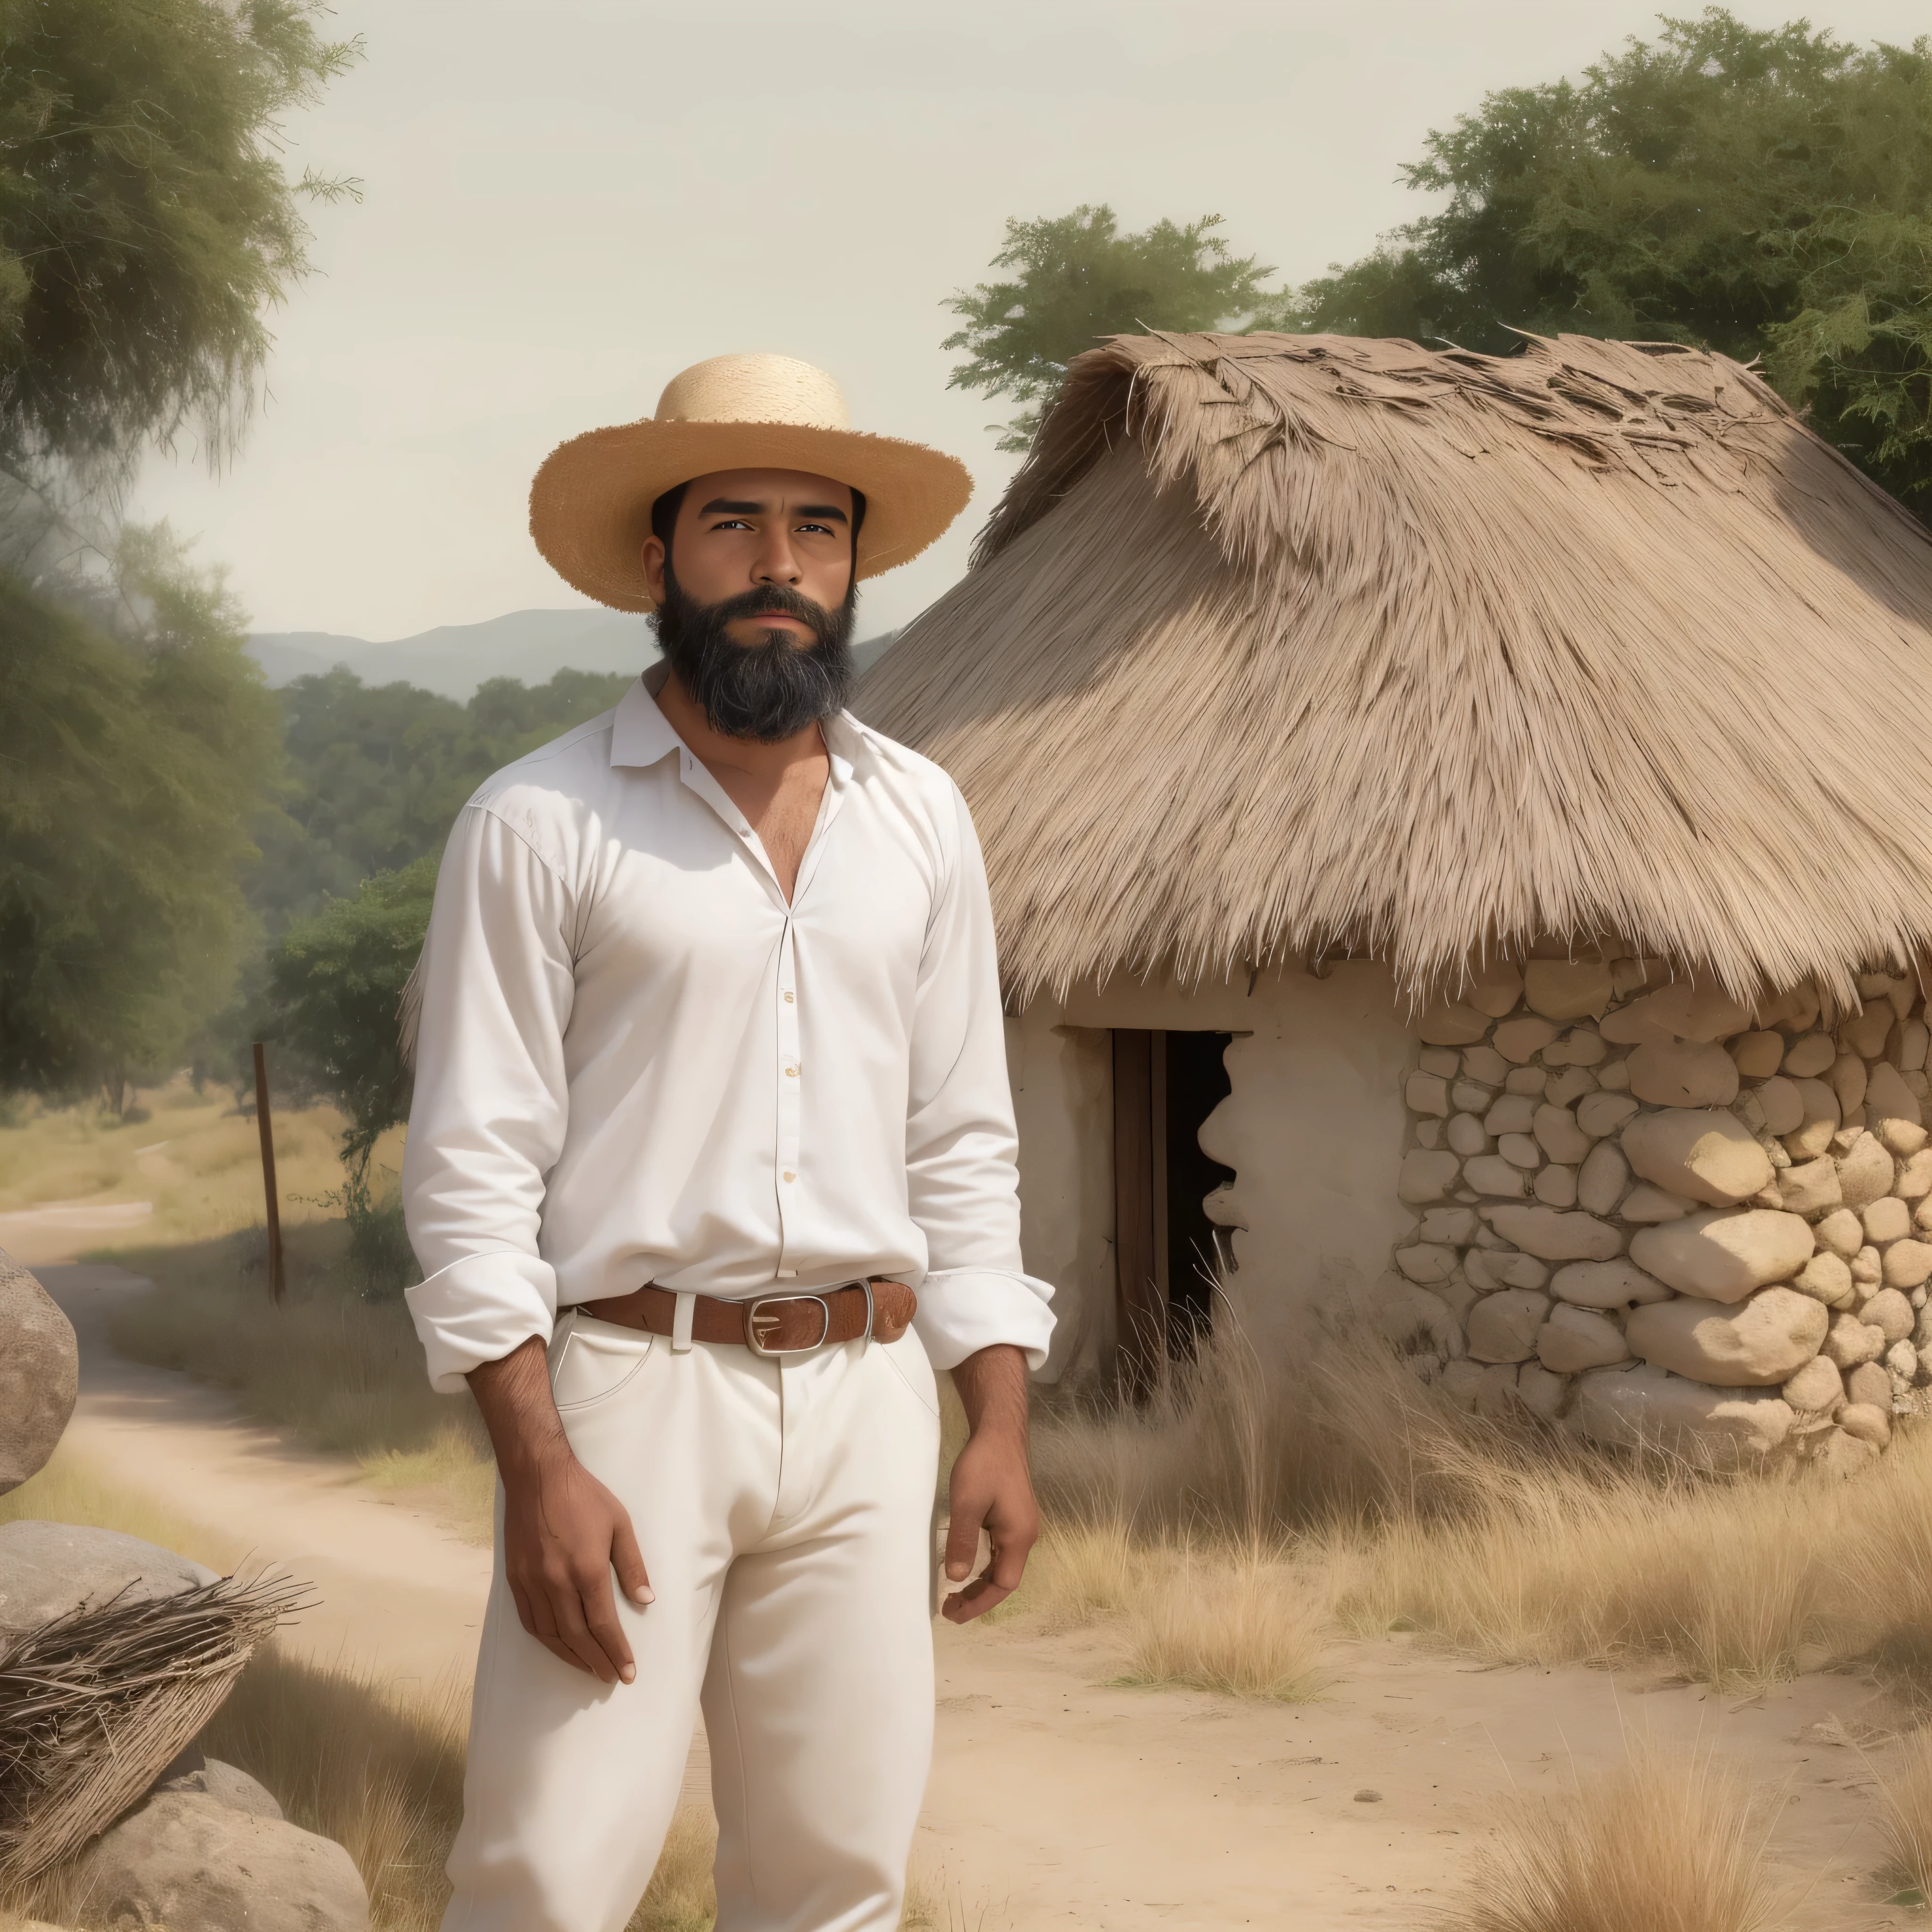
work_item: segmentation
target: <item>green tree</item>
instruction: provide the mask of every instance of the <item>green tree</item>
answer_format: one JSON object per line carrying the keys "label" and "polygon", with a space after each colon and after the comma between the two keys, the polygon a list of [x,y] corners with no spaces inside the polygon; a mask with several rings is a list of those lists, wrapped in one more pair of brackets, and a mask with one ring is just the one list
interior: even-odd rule
{"label": "green tree", "polygon": [[355,45],[324,40],[315,24],[326,9],[307,0],[5,0],[0,5],[0,463],[17,472],[49,461],[120,471],[145,442],[196,418],[217,449],[262,368],[269,339],[262,314],[306,268],[299,194],[354,193],[352,183],[286,178],[277,140],[278,117],[308,102],[356,56]]}
{"label": "green tree", "polygon": [[1932,479],[1932,42],[1858,49],[1802,22],[1760,30],[1714,7],[1694,19],[1664,18],[1655,42],[1634,40],[1587,70],[1582,81],[1503,91],[1424,143],[1424,158],[1403,170],[1410,186],[1446,197],[1440,209],[1394,232],[1372,254],[1264,307],[1262,326],[1439,340],[1498,353],[1514,345],[1515,329],[1689,342],[1763,364],[1786,400],[1810,407],[1813,424],[1888,488],[1910,500]]}
{"label": "green tree", "polygon": [[0,574],[0,1086],[70,1091],[94,1084],[119,1109],[135,1079],[157,1078],[180,1064],[192,1034],[227,999],[252,924],[237,878],[252,853],[244,823],[270,783],[280,749],[275,705],[244,648],[242,620],[217,576],[191,572],[164,530],[124,532],[118,558],[122,609],[134,614],[123,637]]}
{"label": "green tree", "polygon": [[[1186,331],[1214,328],[1247,314],[1262,298],[1262,282],[1274,272],[1252,257],[1234,257],[1217,230],[1222,218],[1212,214],[1183,226],[1164,219],[1140,233],[1120,235],[1111,206],[1083,205],[1060,218],[1006,220],[1006,242],[990,266],[1017,272],[1009,279],[957,292],[945,304],[964,323],[941,346],[967,352],[948,384],[1036,406],[1058,388],[1070,360],[1109,334],[1153,328]],[[1036,406],[1000,426],[1001,450],[1025,450],[1036,430],[1041,410]]]}

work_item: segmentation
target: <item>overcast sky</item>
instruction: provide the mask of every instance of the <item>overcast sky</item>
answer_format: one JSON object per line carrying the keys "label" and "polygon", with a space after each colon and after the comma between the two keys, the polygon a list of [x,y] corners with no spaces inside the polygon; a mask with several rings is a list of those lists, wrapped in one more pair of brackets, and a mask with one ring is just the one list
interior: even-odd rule
{"label": "overcast sky", "polygon": [[[773,349],[826,366],[845,387],[856,424],[946,447],[972,466],[976,495],[953,534],[924,558],[868,586],[861,634],[902,624],[955,580],[970,539],[1012,470],[984,427],[1012,409],[947,387],[946,295],[982,277],[1007,217],[1061,214],[1082,201],[1112,201],[1126,226],[1219,211],[1233,243],[1304,280],[1423,208],[1395,179],[1424,136],[1496,88],[1574,74],[1604,48],[1654,25],[1654,8],[1615,0],[341,0],[332,30],[364,37],[368,58],[290,130],[292,166],[361,178],[364,202],[315,212],[314,273],[278,314],[267,398],[238,461],[212,478],[191,445],[149,464],[132,508],[200,537],[199,556],[225,564],[257,630],[324,629],[382,640],[524,608],[582,605],[530,546],[525,524],[528,478],[550,447],[582,428],[645,416],[678,368],[724,351]],[[1850,39],[1908,40],[1929,25],[1926,8],[1899,0],[1829,0],[1809,14]],[[1745,1],[1735,11],[1768,26],[1800,10]]]}

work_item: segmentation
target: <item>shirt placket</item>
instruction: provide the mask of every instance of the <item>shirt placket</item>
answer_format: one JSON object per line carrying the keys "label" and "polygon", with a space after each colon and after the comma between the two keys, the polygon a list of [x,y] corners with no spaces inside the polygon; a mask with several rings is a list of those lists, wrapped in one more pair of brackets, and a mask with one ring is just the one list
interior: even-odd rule
{"label": "shirt placket", "polygon": [[780,1280],[793,1279],[796,1271],[790,1256],[794,1244],[796,1214],[803,1185],[800,1166],[802,1068],[800,1057],[794,919],[786,916],[779,948],[776,989],[777,1094],[776,1183],[779,1237],[776,1276]]}

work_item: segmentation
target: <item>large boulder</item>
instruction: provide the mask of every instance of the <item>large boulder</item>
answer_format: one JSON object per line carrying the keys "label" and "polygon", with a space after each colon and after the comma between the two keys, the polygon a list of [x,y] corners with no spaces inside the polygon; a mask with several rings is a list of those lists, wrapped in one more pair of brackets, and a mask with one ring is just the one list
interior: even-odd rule
{"label": "large boulder", "polygon": [[368,1893],[349,1854],[340,1845],[278,1819],[250,1815],[205,1793],[172,1792],[157,1796],[100,1837],[82,1861],[80,1876],[88,1891],[91,1913],[100,1922],[113,1927],[171,1928],[171,1932],[366,1932],[370,1922]]}
{"label": "large boulder", "polygon": [[1606,1366],[1580,1376],[1573,1414],[1582,1432],[1592,1439],[1615,1445],[1652,1444],[1719,1464],[1769,1453],[1784,1442],[1796,1418],[1791,1406],[1774,1391],[1712,1387],[1685,1379],[1652,1364],[1642,1364],[1629,1370]]}
{"label": "large boulder", "polygon": [[166,1598],[214,1582],[217,1574],[189,1559],[120,1532],[28,1520],[0,1525],[0,1639],[20,1636],[73,1610]]}
{"label": "large boulder", "polygon": [[1791,1288],[1765,1289],[1738,1305],[1683,1296],[1635,1308],[1626,1319],[1626,1336],[1630,1352],[1695,1382],[1724,1388],[1781,1385],[1817,1354],[1826,1338],[1832,1317],[1822,1304]]}
{"label": "large boulder", "polygon": [[152,1787],[150,1796],[167,1794],[202,1796],[250,1815],[277,1820],[285,1816],[278,1800],[257,1779],[224,1760],[207,1758],[197,1745],[190,1744],[164,1770]]}
{"label": "large boulder", "polygon": [[1727,1302],[1737,1302],[1761,1287],[1789,1279],[1798,1272],[1814,1252],[1816,1240],[1802,1216],[1778,1210],[1714,1210],[1688,1215],[1671,1222],[1642,1228],[1630,1240],[1630,1257],[1640,1268],[1683,1294]]}
{"label": "large boulder", "polygon": [[45,1465],[66,1426],[78,1395],[78,1356],[73,1326],[33,1275],[0,1249],[0,1494],[18,1486]]}
{"label": "large boulder", "polygon": [[1714,1205],[1732,1205],[1770,1185],[1774,1173],[1772,1161],[1756,1139],[1730,1113],[1717,1109],[1668,1108],[1637,1116],[1623,1131],[1621,1145],[1634,1172],[1673,1193]]}

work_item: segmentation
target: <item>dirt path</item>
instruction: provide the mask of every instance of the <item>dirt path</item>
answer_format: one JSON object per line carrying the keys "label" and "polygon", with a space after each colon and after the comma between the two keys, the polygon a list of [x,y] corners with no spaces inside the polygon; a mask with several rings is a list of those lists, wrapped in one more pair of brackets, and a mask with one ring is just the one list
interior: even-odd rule
{"label": "dirt path", "polygon": [[489,1552],[461,1542],[428,1514],[369,1490],[349,1458],[305,1450],[240,1418],[229,1397],[182,1374],[126,1360],[114,1354],[106,1340],[105,1318],[114,1302],[152,1290],[146,1280],[110,1264],[41,1265],[35,1271],[74,1323],[81,1346],[81,1395],[63,1444],[115,1480],[149,1492],[224,1538],[235,1554],[268,1561],[313,1583],[321,1601],[280,1640],[294,1650],[364,1666],[382,1678],[468,1683],[490,1571]]}
{"label": "dirt path", "polygon": [[[1846,1739],[1891,1718],[1877,1685],[1852,1676],[1811,1676],[1760,1700],[1720,1700],[1696,1688],[1648,1686],[1598,1672],[1484,1671],[1400,1638],[1336,1648],[1334,1691],[1321,1704],[1294,1708],[1109,1687],[1118,1666],[1105,1636],[1043,1637],[1013,1628],[960,1629],[938,1624],[939,1744],[915,1862],[948,1904],[951,1924],[995,1932],[1293,1925],[1300,1932],[1413,1928],[1451,1894],[1466,1857],[1511,1795],[1555,1792],[1626,1760],[1626,1734],[1696,1744],[1770,1794],[1772,1856],[1792,1884],[1793,1932],[1868,1932],[1916,1922],[1916,1914],[1882,1904],[1869,1763]],[[467,1684],[488,1574],[488,1553],[458,1541],[429,1516],[359,1485],[348,1459],[307,1451],[239,1418],[227,1399],[178,1375],[122,1360],[105,1344],[108,1305],[146,1284],[112,1266],[41,1265],[38,1270],[74,1321],[82,1343],[82,1393],[68,1441],[97,1466],[314,1582],[324,1601],[284,1641],[392,1676]],[[700,1737],[687,1787],[701,1802],[706,1772]]]}

